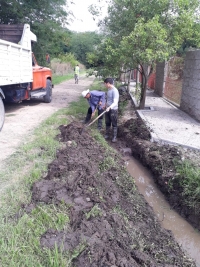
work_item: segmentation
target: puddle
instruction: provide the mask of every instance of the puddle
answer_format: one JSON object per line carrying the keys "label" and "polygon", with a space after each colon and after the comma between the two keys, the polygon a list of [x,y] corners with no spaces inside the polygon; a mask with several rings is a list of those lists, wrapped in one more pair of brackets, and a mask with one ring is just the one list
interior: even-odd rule
{"label": "puddle", "polygon": [[127,157],[125,158],[128,171],[135,180],[136,185],[137,185],[140,192],[144,196],[146,200],[153,209],[159,220],[164,228],[172,231],[176,240],[183,249],[188,255],[189,257],[193,258],[196,262],[197,267],[200,267],[200,234],[186,221],[177,213],[172,209],[171,210],[168,203],[165,199],[163,195],[157,187],[153,180],[152,176],[149,171],[142,166],[137,160],[132,157]]}

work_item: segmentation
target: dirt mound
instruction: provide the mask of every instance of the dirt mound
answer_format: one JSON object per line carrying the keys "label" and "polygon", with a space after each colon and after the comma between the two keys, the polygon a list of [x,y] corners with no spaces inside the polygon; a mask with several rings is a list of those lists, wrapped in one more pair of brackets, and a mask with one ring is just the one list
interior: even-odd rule
{"label": "dirt mound", "polygon": [[49,229],[41,238],[41,247],[55,248],[55,244],[67,251],[79,251],[79,255],[73,261],[73,266],[80,267],[84,267],[88,266],[95,267],[131,267],[135,266],[164,267],[177,266],[188,267],[195,266],[184,254],[169,231],[162,229],[151,208],[139,193],[135,186],[133,179],[128,174],[122,160],[118,154],[106,149],[99,144],[85,130],[81,135],[82,125],[75,122],[65,126],[60,126],[61,133],[59,139],[66,145],[62,150],[58,151],[56,159],[49,166],[48,173],[45,178],[35,183],[33,187],[32,198],[32,205],[40,202],[57,204],[64,201],[70,208],[70,226],[68,230],[58,231],[54,229]]}
{"label": "dirt mound", "polygon": [[149,128],[144,124],[141,118],[137,117],[136,118],[132,118],[128,120],[122,125],[119,126],[119,137],[123,135],[124,133],[125,132],[131,136],[129,137],[139,138],[145,140],[150,140],[151,137]]}

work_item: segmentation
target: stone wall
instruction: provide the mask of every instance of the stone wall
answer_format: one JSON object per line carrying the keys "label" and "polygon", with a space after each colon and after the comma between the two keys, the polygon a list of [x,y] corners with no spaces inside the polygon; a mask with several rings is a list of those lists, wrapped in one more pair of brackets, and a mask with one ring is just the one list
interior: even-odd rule
{"label": "stone wall", "polygon": [[200,50],[195,50],[197,51],[191,51],[187,52],[186,56],[184,69],[183,80],[182,94],[180,108],[187,113],[193,117],[200,121]]}

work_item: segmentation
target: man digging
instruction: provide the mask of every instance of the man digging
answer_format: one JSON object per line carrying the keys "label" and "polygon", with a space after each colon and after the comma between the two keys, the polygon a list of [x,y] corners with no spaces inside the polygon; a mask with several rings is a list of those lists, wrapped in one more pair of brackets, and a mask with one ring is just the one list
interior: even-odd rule
{"label": "man digging", "polygon": [[[89,89],[82,92],[82,96],[87,99],[88,102],[90,106],[88,109],[88,111],[84,122],[85,124],[89,122],[91,119],[91,118],[95,116],[96,110],[98,110],[98,116],[103,113],[104,110],[102,109],[105,109],[105,92],[101,91],[93,90],[94,91],[89,91]],[[102,128],[103,114],[98,120],[98,130],[100,131]]]}

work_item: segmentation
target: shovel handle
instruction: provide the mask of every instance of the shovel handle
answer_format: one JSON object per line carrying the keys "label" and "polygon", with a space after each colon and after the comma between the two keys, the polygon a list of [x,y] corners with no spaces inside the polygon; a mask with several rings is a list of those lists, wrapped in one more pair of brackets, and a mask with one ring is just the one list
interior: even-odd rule
{"label": "shovel handle", "polygon": [[104,111],[90,123],[86,126],[88,127],[92,124],[103,115],[106,111],[107,110]]}

